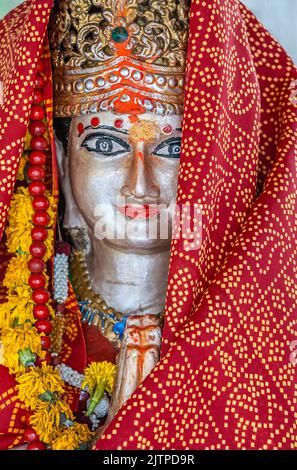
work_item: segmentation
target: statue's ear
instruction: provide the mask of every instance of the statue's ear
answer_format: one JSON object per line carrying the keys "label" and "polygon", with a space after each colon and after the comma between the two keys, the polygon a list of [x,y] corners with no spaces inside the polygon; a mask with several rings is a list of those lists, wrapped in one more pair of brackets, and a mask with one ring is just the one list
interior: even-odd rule
{"label": "statue's ear", "polygon": [[65,210],[63,224],[64,229],[69,229],[76,228],[74,229],[86,228],[86,224],[83,218],[78,209],[73,197],[69,173],[69,160],[68,155],[65,154],[64,147],[56,135],[55,139],[57,160],[59,177],[60,184],[64,195],[65,201]]}

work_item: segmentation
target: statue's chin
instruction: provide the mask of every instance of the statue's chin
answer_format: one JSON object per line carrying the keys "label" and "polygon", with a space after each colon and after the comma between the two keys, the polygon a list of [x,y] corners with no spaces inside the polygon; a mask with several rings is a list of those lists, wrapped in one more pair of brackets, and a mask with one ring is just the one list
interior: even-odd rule
{"label": "statue's chin", "polygon": [[[102,243],[103,245],[111,247],[120,251],[130,252],[149,255],[150,254],[165,252],[170,250],[171,240],[171,223],[164,225],[157,218],[154,224],[150,224],[149,220],[144,219],[131,221],[128,223],[120,219],[118,225],[114,225],[113,220],[106,218],[106,223],[103,227],[104,233],[96,223],[93,230],[89,230],[89,235],[91,240],[96,243]],[[163,238],[159,235],[163,233]]]}
{"label": "statue's chin", "polygon": [[123,252],[127,252],[144,255],[152,255],[158,253],[168,252],[170,249],[170,240],[163,240],[157,239],[157,240],[145,238],[141,239],[107,239],[101,240],[102,243],[108,246],[113,249]]}

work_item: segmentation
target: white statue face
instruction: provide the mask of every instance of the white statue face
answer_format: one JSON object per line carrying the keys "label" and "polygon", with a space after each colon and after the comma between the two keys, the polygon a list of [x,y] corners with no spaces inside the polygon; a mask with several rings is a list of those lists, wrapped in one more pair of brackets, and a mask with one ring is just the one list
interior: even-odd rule
{"label": "white statue face", "polygon": [[[100,231],[98,221],[104,220],[104,229],[109,235],[106,242],[116,248],[134,251],[162,251],[169,250],[172,230],[172,218],[171,209],[176,200],[177,180],[180,153],[182,116],[159,116],[151,114],[143,114],[137,117],[126,115],[116,115],[111,112],[105,112],[72,119],[69,136],[68,157],[68,173],[74,201],[78,210],[88,227],[90,237],[96,237]],[[148,229],[150,224],[154,231],[157,225],[158,237],[151,236]]]}

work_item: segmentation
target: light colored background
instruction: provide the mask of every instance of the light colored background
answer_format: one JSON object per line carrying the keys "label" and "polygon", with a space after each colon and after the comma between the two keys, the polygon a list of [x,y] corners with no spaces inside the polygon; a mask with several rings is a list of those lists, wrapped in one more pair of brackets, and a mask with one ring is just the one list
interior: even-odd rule
{"label": "light colored background", "polygon": [[[274,35],[282,44],[297,63],[297,0],[242,0],[256,15],[263,23]],[[23,2],[20,0],[0,0],[0,18],[6,14],[11,9]]]}

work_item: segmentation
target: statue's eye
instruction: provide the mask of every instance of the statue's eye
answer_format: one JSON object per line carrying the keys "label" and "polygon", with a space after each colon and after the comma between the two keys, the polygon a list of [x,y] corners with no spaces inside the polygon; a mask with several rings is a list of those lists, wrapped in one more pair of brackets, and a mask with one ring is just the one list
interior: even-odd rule
{"label": "statue's eye", "polygon": [[181,138],[179,137],[173,137],[165,141],[160,144],[154,149],[153,154],[154,155],[161,157],[170,158],[180,158],[181,146]]}
{"label": "statue's eye", "polygon": [[108,157],[109,156],[117,156],[131,151],[131,148],[129,144],[120,138],[109,134],[103,134],[94,134],[90,135],[86,138],[82,144],[82,147],[86,148],[90,152],[95,152],[99,155]]}

